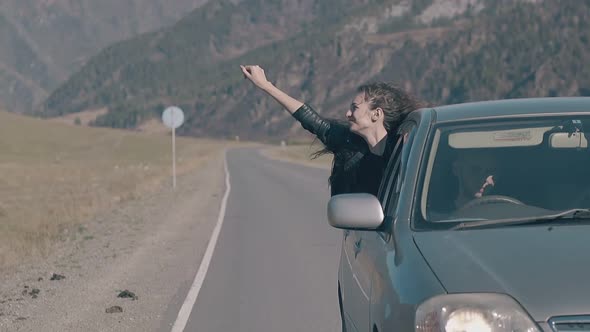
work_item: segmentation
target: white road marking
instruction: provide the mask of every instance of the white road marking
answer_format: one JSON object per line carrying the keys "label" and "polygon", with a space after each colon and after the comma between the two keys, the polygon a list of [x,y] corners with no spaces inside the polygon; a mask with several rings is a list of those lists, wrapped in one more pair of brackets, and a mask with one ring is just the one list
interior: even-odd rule
{"label": "white road marking", "polygon": [[226,189],[222,201],[218,218],[217,224],[211,236],[208,246],[201,262],[200,266],[193,283],[185,300],[180,310],[176,320],[172,328],[171,332],[183,332],[185,328],[195,302],[202,286],[212,258],[214,249],[216,245],[225,216],[227,202],[231,188],[230,183],[230,177],[227,165],[227,152],[226,150],[224,159],[225,181]]}

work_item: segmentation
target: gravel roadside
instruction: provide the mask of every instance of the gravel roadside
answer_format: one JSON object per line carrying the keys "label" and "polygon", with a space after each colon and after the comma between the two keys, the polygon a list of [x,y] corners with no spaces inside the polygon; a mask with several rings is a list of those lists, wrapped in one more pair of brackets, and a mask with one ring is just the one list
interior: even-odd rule
{"label": "gravel roadside", "polygon": [[216,221],[225,187],[224,152],[220,151],[215,157],[203,163],[200,169],[179,177],[176,190],[165,188],[147,197],[133,201],[118,209],[98,216],[81,227],[74,240],[61,244],[45,261],[27,262],[12,271],[3,272],[0,287],[0,331],[169,331],[173,323],[175,312],[180,306],[197,271]]}

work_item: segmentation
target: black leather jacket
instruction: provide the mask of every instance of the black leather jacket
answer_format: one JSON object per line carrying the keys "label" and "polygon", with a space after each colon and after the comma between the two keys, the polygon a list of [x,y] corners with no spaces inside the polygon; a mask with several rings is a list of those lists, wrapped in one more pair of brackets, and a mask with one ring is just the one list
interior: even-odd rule
{"label": "black leather jacket", "polygon": [[382,174],[389,156],[394,145],[391,141],[395,135],[388,135],[385,153],[381,157],[371,154],[365,141],[359,136],[351,132],[346,125],[324,119],[305,103],[293,113],[293,117],[301,123],[302,127],[318,137],[330,152],[334,153],[334,158],[331,175],[329,180],[331,187],[331,195],[346,193],[364,192],[376,195]]}
{"label": "black leather jacket", "polygon": [[339,126],[332,122],[327,121],[320,116],[307,104],[303,104],[297,111],[293,113],[293,117],[301,123],[302,127],[318,137],[326,147],[332,151],[338,150],[338,149],[346,144],[350,144],[353,137],[351,132],[343,126]]}

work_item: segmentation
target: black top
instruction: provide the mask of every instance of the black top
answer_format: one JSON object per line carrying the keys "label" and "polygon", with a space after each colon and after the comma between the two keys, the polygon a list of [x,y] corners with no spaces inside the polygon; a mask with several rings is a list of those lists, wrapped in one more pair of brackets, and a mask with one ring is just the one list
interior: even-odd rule
{"label": "black top", "polygon": [[358,192],[370,193],[377,196],[381,180],[386,164],[384,156],[379,156],[370,152],[365,154],[359,163],[358,170],[358,186],[357,188]]}
{"label": "black top", "polygon": [[371,153],[365,141],[359,136],[351,132],[347,126],[323,119],[309,105],[303,104],[292,116],[299,121],[305,129],[318,137],[330,151],[334,153],[334,160],[330,177],[331,195],[347,193],[369,193],[377,196],[381,180],[388,158],[391,154],[393,135],[388,135],[384,155],[380,156]]}

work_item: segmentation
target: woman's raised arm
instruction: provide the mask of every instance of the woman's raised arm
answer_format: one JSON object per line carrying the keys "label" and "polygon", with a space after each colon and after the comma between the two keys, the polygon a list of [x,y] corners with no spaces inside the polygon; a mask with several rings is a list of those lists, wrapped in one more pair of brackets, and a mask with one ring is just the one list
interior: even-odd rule
{"label": "woman's raised arm", "polygon": [[276,87],[266,78],[264,70],[260,66],[254,65],[250,65],[244,66],[240,66],[245,77],[251,81],[254,85],[268,94],[276,100],[280,104],[291,114],[295,113],[304,103],[288,95],[284,92]]}

